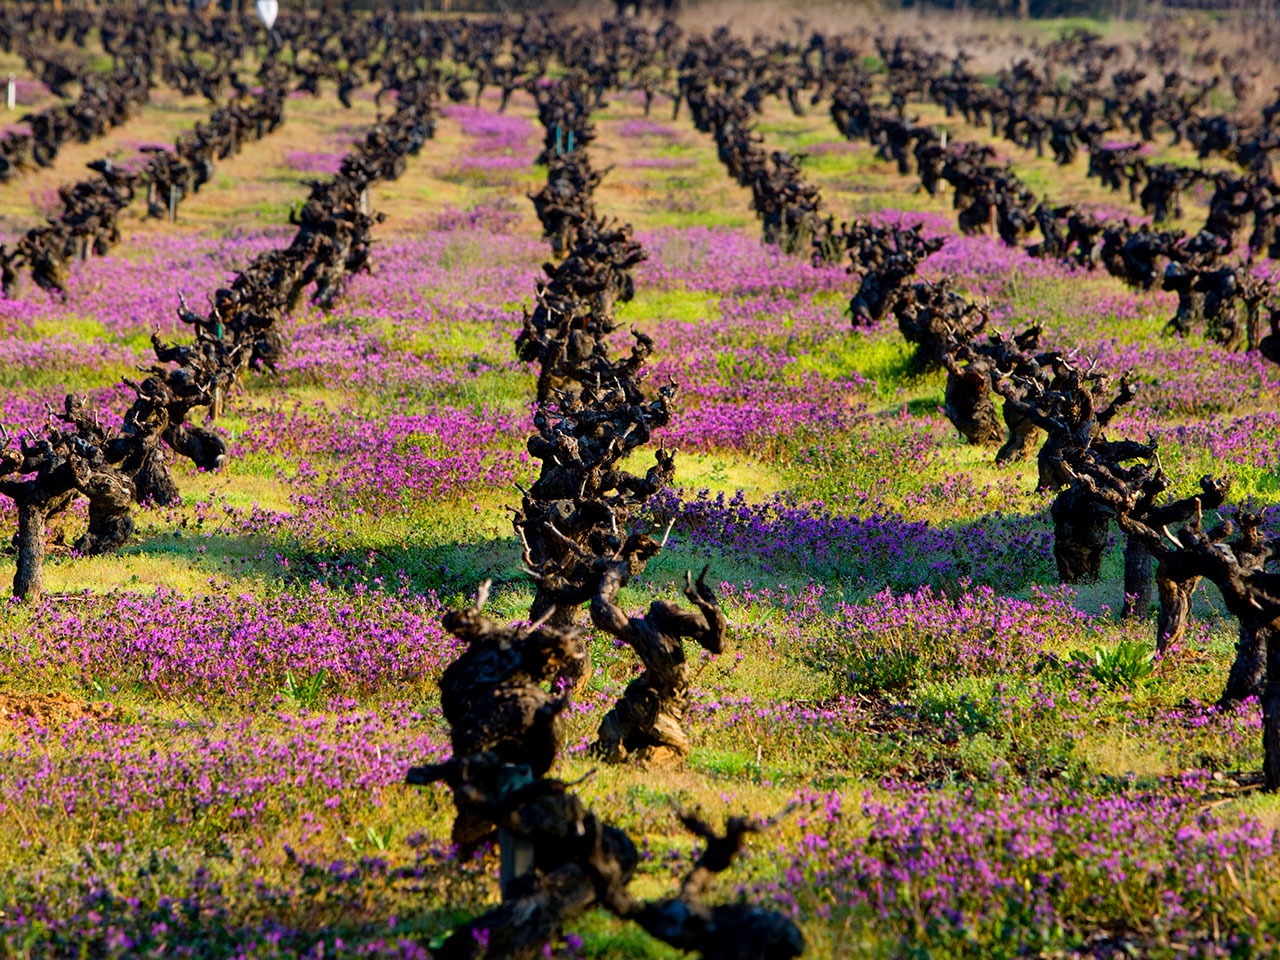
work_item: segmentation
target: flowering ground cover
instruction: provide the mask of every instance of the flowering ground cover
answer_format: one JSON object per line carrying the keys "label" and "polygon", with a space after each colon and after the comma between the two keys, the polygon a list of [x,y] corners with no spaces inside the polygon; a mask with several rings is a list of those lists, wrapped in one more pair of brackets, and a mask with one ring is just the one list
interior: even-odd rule
{"label": "flowering ground cover", "polygon": [[[685,569],[709,563],[730,622],[726,652],[696,655],[689,767],[669,776],[595,765],[584,747],[637,668],[624,647],[594,639],[595,675],[571,708],[561,775],[601,814],[643,840],[637,890],[652,895],[685,872],[692,847],[675,810],[699,807],[709,816],[797,807],[719,881],[718,899],[747,893],[795,918],[816,957],[1267,956],[1280,945],[1280,805],[1257,791],[1262,752],[1257,704],[1216,708],[1236,632],[1211,586],[1199,589],[1186,639],[1155,657],[1151,620],[1122,621],[1122,544],[1110,543],[1100,581],[1074,590],[1057,583],[1048,495],[1037,493],[1034,462],[1003,466],[957,437],[942,412],[943,375],[913,373],[908,348],[892,324],[852,330],[845,310],[857,278],[763,246],[746,194],[724,175],[713,146],[660,96],[648,120],[636,99],[617,95],[596,114],[598,166],[616,165],[596,192],[597,208],[631,222],[648,255],[621,319],[653,338],[650,382],[679,382],[675,414],[658,438],[677,451],[676,485],[648,502],[642,523],[671,539],[624,600],[633,611],[674,594]],[[406,789],[405,768],[449,755],[436,682],[459,648],[439,617],[491,577],[495,615],[520,619],[530,603],[509,511],[536,470],[527,451],[534,373],[511,349],[548,251],[524,192],[539,185],[537,111],[522,91],[501,114],[496,92],[443,110],[437,134],[401,179],[374,187],[373,206],[386,212],[372,263],[332,311],[299,310],[279,374],[250,374],[218,423],[232,454],[217,474],[177,465],[182,505],[142,510],[133,542],[110,557],[76,556],[82,512],[61,518],[40,607],[0,604],[0,957],[425,957],[445,931],[495,897],[497,854],[461,864],[448,841],[453,809],[444,788]],[[949,236],[922,272],[988,301],[1001,329],[1043,324],[1046,343],[1137,374],[1143,389],[1115,427],[1124,436],[1158,435],[1165,466],[1186,492],[1204,472],[1230,472],[1238,495],[1269,512],[1280,499],[1280,370],[1200,339],[1162,336],[1172,300],[1012,250],[987,237],[956,237],[947,199],[904,194],[907,181],[863,145],[840,142],[824,112],[798,118],[771,102],[761,127],[772,147],[807,151],[806,170],[837,217],[859,212]],[[12,433],[38,424],[70,388],[86,393],[109,418],[128,407],[119,372],[147,360],[150,333],[178,334],[178,291],[198,305],[254,254],[281,243],[304,180],[325,174],[377,108],[365,97],[344,113],[331,94],[289,101],[289,134],[250,145],[185,205],[176,227],[126,218],[123,244],[76,269],[65,301],[31,288],[0,304],[0,420]],[[671,957],[676,952],[593,913],[550,949],[558,957]],[[77,146],[0,199],[0,229],[9,237],[39,221],[36,197],[103,151]],[[166,139],[205,111],[198,99],[162,93],[136,124],[105,137],[110,149]],[[1072,199],[1115,202],[1084,176],[1084,160],[1054,175]],[[1137,669],[1114,669],[1117,651],[1136,651]],[[0,525],[14,529],[14,506],[0,497]]]}

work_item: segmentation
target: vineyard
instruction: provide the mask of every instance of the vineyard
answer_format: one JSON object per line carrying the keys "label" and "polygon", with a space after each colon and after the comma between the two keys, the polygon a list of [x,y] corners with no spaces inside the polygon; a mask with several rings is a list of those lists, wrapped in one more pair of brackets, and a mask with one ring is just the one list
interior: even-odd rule
{"label": "vineyard", "polygon": [[827,6],[621,4],[554,12],[438,14],[264,6],[0,2],[0,88],[11,73],[0,142],[0,694],[0,958],[111,958],[973,958],[1268,957],[1280,952],[1280,177],[1280,26],[1247,13],[1117,22],[983,20]]}

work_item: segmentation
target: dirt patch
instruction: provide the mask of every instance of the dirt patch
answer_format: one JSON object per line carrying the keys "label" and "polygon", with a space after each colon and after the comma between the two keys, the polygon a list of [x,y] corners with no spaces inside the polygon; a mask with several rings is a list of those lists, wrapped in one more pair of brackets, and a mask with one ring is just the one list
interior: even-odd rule
{"label": "dirt patch", "polygon": [[114,718],[119,712],[114,705],[82,701],[63,693],[0,693],[0,727],[48,726],[88,717],[105,720]]}

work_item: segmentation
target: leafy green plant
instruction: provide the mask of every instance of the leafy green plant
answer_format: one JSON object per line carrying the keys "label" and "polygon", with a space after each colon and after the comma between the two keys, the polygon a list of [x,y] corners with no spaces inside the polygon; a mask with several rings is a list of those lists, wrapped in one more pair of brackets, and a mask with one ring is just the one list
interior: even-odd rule
{"label": "leafy green plant", "polygon": [[292,670],[286,670],[285,679],[285,684],[282,691],[284,697],[300,708],[307,709],[313,709],[319,706],[324,684],[327,677],[327,668],[321,668],[308,677],[299,680]]}
{"label": "leafy green plant", "polygon": [[392,835],[394,831],[394,825],[389,825],[386,829],[380,832],[376,830],[373,826],[366,826],[366,834],[371,844],[380,852],[386,852],[390,849]]}
{"label": "leafy green plant", "polygon": [[378,831],[375,827],[368,824],[365,828],[365,836],[363,840],[352,836],[344,836],[344,840],[351,849],[358,853],[367,846],[384,854],[390,849],[394,826],[389,826],[382,831]]}
{"label": "leafy green plant", "polygon": [[1097,682],[1105,686],[1121,689],[1132,689],[1146,683],[1152,676],[1154,669],[1154,654],[1144,643],[1131,640],[1123,640],[1113,649],[1098,647],[1091,652],[1077,650],[1072,659]]}
{"label": "leafy green plant", "polygon": [[112,696],[114,689],[109,680],[105,683],[95,675],[91,675],[87,678],[88,694],[88,698],[96,700],[104,700],[108,699]]}

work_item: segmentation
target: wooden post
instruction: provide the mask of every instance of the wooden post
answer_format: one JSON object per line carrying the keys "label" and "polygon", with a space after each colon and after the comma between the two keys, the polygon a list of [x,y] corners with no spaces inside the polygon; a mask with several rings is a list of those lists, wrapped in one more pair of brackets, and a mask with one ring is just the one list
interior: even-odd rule
{"label": "wooden post", "polygon": [[17,566],[13,586],[13,595],[18,599],[33,604],[39,602],[43,591],[43,561],[45,553],[45,516],[42,505],[24,501],[18,504],[18,533]]}
{"label": "wooden post", "polygon": [[1144,619],[1148,616],[1153,594],[1153,557],[1140,540],[1134,537],[1128,537],[1124,553],[1124,581],[1125,597],[1122,618],[1127,619],[1135,618]]}
{"label": "wooden post", "polygon": [[176,184],[171,184],[169,191],[168,214],[170,223],[174,223],[176,219],[176,212],[178,201],[178,188]]}
{"label": "wooden post", "polygon": [[1264,790],[1272,794],[1280,789],[1280,682],[1268,679],[1263,700]]}
{"label": "wooden post", "polygon": [[[534,849],[532,844],[513,836],[505,830],[499,830],[498,839],[500,854],[500,870],[499,879],[501,894],[506,898],[509,886],[515,879],[531,871],[534,866]],[[499,799],[516,790],[532,782],[532,771],[528,766],[508,764],[503,766],[499,781]]]}

